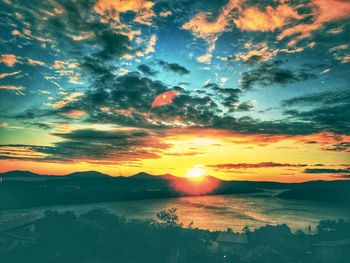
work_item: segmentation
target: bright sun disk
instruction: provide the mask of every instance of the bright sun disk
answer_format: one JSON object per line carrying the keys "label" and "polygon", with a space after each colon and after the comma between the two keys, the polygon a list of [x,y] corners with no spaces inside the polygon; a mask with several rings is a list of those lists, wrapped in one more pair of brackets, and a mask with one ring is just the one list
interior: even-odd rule
{"label": "bright sun disk", "polygon": [[204,169],[198,166],[196,166],[192,168],[187,172],[187,177],[192,178],[198,178],[204,175],[207,172]]}

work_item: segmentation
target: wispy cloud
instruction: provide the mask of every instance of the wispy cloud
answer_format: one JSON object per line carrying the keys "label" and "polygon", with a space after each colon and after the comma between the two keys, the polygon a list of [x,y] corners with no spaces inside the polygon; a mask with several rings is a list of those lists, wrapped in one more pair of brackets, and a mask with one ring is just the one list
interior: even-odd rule
{"label": "wispy cloud", "polygon": [[304,167],[308,165],[304,164],[293,164],[285,163],[265,162],[261,162],[259,163],[230,163],[211,165],[209,165],[207,166],[213,168],[218,169],[222,169],[226,170],[239,169],[260,168],[266,168],[285,167]]}
{"label": "wispy cloud", "polygon": [[7,85],[0,85],[0,91],[1,89],[3,90],[7,90],[13,92],[17,95],[25,95],[23,91],[25,90],[25,87],[21,86]]}

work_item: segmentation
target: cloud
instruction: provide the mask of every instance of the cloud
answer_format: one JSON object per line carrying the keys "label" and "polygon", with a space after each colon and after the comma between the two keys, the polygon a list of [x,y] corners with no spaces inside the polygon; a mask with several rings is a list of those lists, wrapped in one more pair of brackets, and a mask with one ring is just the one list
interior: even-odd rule
{"label": "cloud", "polygon": [[85,111],[81,110],[70,110],[72,111],[63,112],[60,114],[69,118],[82,118],[86,116],[88,114]]}
{"label": "cloud", "polygon": [[303,167],[308,165],[302,164],[294,164],[284,163],[266,162],[262,162],[260,163],[228,163],[224,164],[206,165],[209,167],[214,168],[219,170],[222,169],[226,170],[239,169],[261,168],[266,168],[285,167]]}
{"label": "cloud", "polygon": [[[94,9],[96,1],[92,0],[62,1],[53,0],[44,5],[40,4],[38,0],[33,0],[24,4],[21,8],[31,10],[36,9],[36,6],[43,6],[37,12],[33,13],[28,12],[26,16],[26,22],[37,26],[30,29],[36,31],[41,37],[49,39],[55,47],[60,48],[69,54],[73,59],[82,59],[87,58],[105,61],[119,58],[124,55],[133,53],[130,40],[127,33],[130,32],[130,29],[120,28],[113,24],[102,20],[100,16],[96,15]],[[80,38],[78,42],[75,37],[83,35],[89,36]]]}
{"label": "cloud", "polygon": [[212,56],[212,54],[211,53],[207,53],[203,55],[198,57],[197,60],[199,62],[207,64],[210,64]]}
{"label": "cloud", "polygon": [[271,59],[278,54],[278,49],[272,50],[269,47],[266,42],[262,42],[254,45],[253,43],[249,42],[244,44],[244,47],[249,51],[246,53],[240,53],[236,54],[232,57],[227,58],[228,60],[232,60],[242,61],[245,63],[250,63],[263,62]]}
{"label": "cloud", "polygon": [[[82,121],[89,123],[106,123],[130,127],[165,129],[180,127],[196,127],[222,129],[250,134],[268,134],[275,135],[279,134],[290,135],[308,134],[322,131],[322,127],[309,122],[284,120],[268,121],[263,121],[246,116],[237,118],[234,113],[244,110],[248,111],[252,106],[252,102],[240,102],[239,97],[243,90],[230,88],[222,88],[216,84],[210,83],[196,91],[185,90],[179,87],[170,87],[161,82],[144,77],[133,71],[117,78],[107,67],[90,62],[81,65],[87,70],[93,72],[91,82],[92,88],[83,93],[77,93],[77,96],[67,95],[72,97],[62,97],[52,103],[53,108],[47,109],[31,109],[11,117],[18,119],[38,119],[50,117],[69,118],[70,112],[87,112]],[[178,95],[170,103],[162,107],[151,108],[154,99],[160,94],[170,90],[180,91]]]}
{"label": "cloud", "polygon": [[23,127],[21,126],[16,126],[10,125],[7,123],[0,123],[0,127],[2,128],[9,129],[23,129]]}
{"label": "cloud", "polygon": [[52,68],[56,69],[60,69],[65,67],[66,63],[66,62],[58,60],[55,60],[52,65]]}
{"label": "cloud", "polygon": [[270,47],[266,41],[256,43],[250,42],[244,43],[244,49],[248,50],[245,52],[241,52],[231,55],[224,57],[219,57],[220,60],[225,61],[242,61],[243,63],[251,65],[270,60],[276,56],[281,53],[290,53],[288,54],[301,52],[305,49],[301,47],[290,48],[292,47],[284,48],[278,48],[278,46],[274,48]]}
{"label": "cloud", "polygon": [[6,66],[11,67],[15,65],[17,61],[16,56],[12,54],[4,54],[0,55],[0,62],[5,64]]}
{"label": "cloud", "polygon": [[[336,91],[320,92],[297,97],[282,101],[282,106],[287,107],[293,107],[295,108],[286,109],[284,112],[289,118],[300,121],[311,123],[320,129],[341,134],[350,134],[350,96],[350,92],[346,90],[338,90]],[[303,110],[300,106],[308,106],[308,108]]]}
{"label": "cloud", "polygon": [[155,34],[151,35],[151,36],[149,40],[145,50],[145,54],[147,54],[155,52],[155,47],[157,39],[156,35]]}
{"label": "cloud", "polygon": [[69,94],[63,97],[64,98],[60,98],[49,105],[55,108],[61,108],[67,105],[68,104],[78,100],[80,96],[81,97],[84,96],[84,93],[80,92],[73,92]]}
{"label": "cloud", "polygon": [[16,75],[20,73],[20,71],[16,71],[16,72],[5,73],[1,73],[0,75],[0,79],[10,76],[12,76]]}
{"label": "cloud", "polygon": [[155,76],[157,73],[158,72],[152,69],[152,68],[145,64],[142,64],[138,66],[137,69],[141,72],[146,75],[153,76]]}
{"label": "cloud", "polygon": [[211,55],[215,48],[215,43],[220,35],[225,32],[229,30],[232,26],[231,22],[234,16],[236,11],[240,9],[243,2],[243,0],[229,0],[226,6],[221,9],[219,15],[214,19],[212,12],[198,12],[195,16],[182,26],[183,29],[191,31],[191,32],[195,37],[203,39],[209,44],[208,53],[204,55],[197,58],[198,61],[202,63],[210,63],[212,55]]}
{"label": "cloud", "polygon": [[170,11],[163,11],[158,14],[162,17],[167,17],[172,15],[173,13]]}
{"label": "cloud", "polygon": [[238,104],[236,109],[239,111],[248,111],[254,107],[254,101],[248,101]]}
{"label": "cloud", "polygon": [[61,118],[72,118],[68,115],[74,112],[87,112],[80,121],[87,123],[111,124],[120,126],[164,130],[181,127],[186,128],[200,127],[204,129],[215,129],[240,132],[246,134],[268,134],[273,137],[310,134],[324,131],[323,127],[312,122],[298,121],[291,119],[285,119],[273,121],[263,121],[246,116],[238,118],[234,116],[240,104],[247,111],[250,107],[249,103],[239,103],[239,96],[242,91],[238,89],[222,88],[215,84],[208,84],[202,88],[200,93],[187,91],[176,86],[172,89],[179,91],[179,95],[174,98],[170,104],[155,108],[150,108],[156,97],[171,88],[160,82],[152,80],[146,77],[141,77],[139,73],[132,72],[119,77],[102,78],[100,82],[96,82],[93,89],[88,90],[84,93],[70,99],[63,97],[54,102],[51,109],[29,109],[22,113],[11,116],[2,114],[2,117],[37,121],[50,117]]}
{"label": "cloud", "polygon": [[0,90],[6,90],[14,92],[17,95],[26,95],[23,92],[24,89],[25,91],[25,87],[21,86],[9,85],[0,85]]}
{"label": "cloud", "polygon": [[287,37],[296,36],[290,42],[289,44],[292,45],[296,44],[299,40],[309,37],[313,31],[318,30],[325,24],[332,21],[346,18],[350,16],[350,2],[341,0],[311,0],[310,5],[312,9],[312,20],[310,24],[303,23],[284,29],[278,37],[279,41]]}
{"label": "cloud", "polygon": [[217,18],[213,18],[213,14],[209,12],[201,12],[197,13],[195,17],[194,17],[182,26],[183,29],[191,31],[192,34],[197,37],[205,40],[211,45],[213,45],[217,39],[219,35],[228,30],[231,26],[230,21],[232,20],[234,13],[233,11],[239,9],[243,1],[239,0],[229,0],[226,6],[223,7],[219,14]]}
{"label": "cloud", "polygon": [[328,151],[343,152],[350,152],[350,142],[341,142],[334,144],[335,145],[325,147],[324,150]]}
{"label": "cloud", "polygon": [[42,146],[22,145],[17,144],[12,145],[11,144],[7,145],[0,145],[0,159],[13,159],[30,160],[41,159],[45,158],[46,154],[41,153],[40,150],[44,150],[48,147]]}
{"label": "cloud", "polygon": [[350,92],[346,90],[335,90],[333,91],[327,91],[307,94],[282,101],[281,104],[283,106],[302,106],[317,105],[321,105],[334,104],[343,103],[347,101],[350,101]]}
{"label": "cloud", "polygon": [[240,85],[243,90],[250,90],[254,88],[254,86],[264,86],[281,85],[283,86],[287,84],[310,79],[316,78],[316,75],[310,73],[305,70],[294,71],[284,68],[279,67],[283,62],[279,60],[274,60],[276,61],[266,62],[261,64],[257,67],[247,72],[244,72],[241,76]]}
{"label": "cloud", "polygon": [[157,107],[161,107],[169,104],[172,103],[176,96],[178,96],[179,92],[176,90],[170,90],[165,92],[164,92],[160,94],[156,97],[152,103],[151,107],[153,108]]}
{"label": "cloud", "polygon": [[136,14],[134,21],[141,24],[149,26],[152,25],[152,19],[155,15],[154,11],[152,10],[154,3],[150,1],[144,0],[125,0],[121,1],[107,0],[98,0],[93,9],[99,14],[103,16],[106,16],[120,23],[121,22],[120,15],[121,13],[132,12]]}
{"label": "cloud", "polygon": [[34,60],[29,58],[27,59],[28,61],[29,66],[30,65],[34,65],[45,66],[45,63],[41,61],[37,60]]}
{"label": "cloud", "polygon": [[315,174],[333,174],[346,173],[350,173],[350,168],[344,169],[336,169],[318,168],[308,168],[306,169],[305,169],[304,173]]}
{"label": "cloud", "polygon": [[311,123],[320,130],[327,131],[331,131],[340,134],[350,134],[350,118],[347,116],[350,116],[350,110],[348,102],[347,104],[330,105],[324,106],[316,107],[310,110],[287,110],[283,113],[290,116],[288,118],[308,123]]}
{"label": "cloud", "polygon": [[303,16],[299,15],[297,11],[292,7],[286,4],[281,4],[276,7],[266,6],[263,10],[255,6],[248,7],[241,12],[239,18],[235,19],[234,20],[235,25],[240,29],[244,31],[259,31],[263,32],[272,31],[283,27],[288,24],[293,20],[299,20],[303,18]]}
{"label": "cloud", "polygon": [[158,158],[161,151],[169,146],[160,140],[158,134],[151,131],[144,130],[122,129],[116,129],[105,131],[99,130],[86,129],[82,130],[76,130],[66,133],[57,133],[51,134],[65,140],[54,143],[54,146],[40,146],[18,145],[0,145],[0,158],[5,159],[30,159],[37,158],[43,161],[76,162],[84,162],[106,164],[112,164],[136,161],[141,159],[154,158]]}
{"label": "cloud", "polygon": [[340,45],[330,48],[329,51],[333,56],[335,59],[336,60],[343,64],[346,63],[350,62],[350,46],[347,44],[342,44],[344,45]]}
{"label": "cloud", "polygon": [[177,63],[169,63],[165,61],[161,60],[158,60],[158,64],[168,71],[173,71],[171,72],[177,73],[181,75],[185,75],[190,73],[190,71],[186,68],[182,66]]}

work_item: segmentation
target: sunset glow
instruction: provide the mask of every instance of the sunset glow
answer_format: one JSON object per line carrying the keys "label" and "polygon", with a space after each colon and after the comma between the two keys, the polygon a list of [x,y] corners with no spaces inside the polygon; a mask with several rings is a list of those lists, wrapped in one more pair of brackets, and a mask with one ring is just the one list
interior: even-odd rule
{"label": "sunset glow", "polygon": [[190,178],[195,179],[195,178],[197,179],[205,175],[206,173],[206,171],[202,168],[200,166],[196,166],[192,168],[187,172],[187,177]]}
{"label": "sunset glow", "polygon": [[195,179],[210,176],[226,180],[246,180],[291,182],[348,179],[350,174],[349,89],[350,56],[349,35],[350,2],[338,0],[256,1],[235,0],[215,1],[155,1],[151,0],[123,1],[105,0],[87,1],[64,1],[52,0],[45,4],[33,0],[20,5],[15,1],[1,1],[1,7],[8,15],[1,18],[3,24],[0,57],[0,172],[12,170],[28,170],[42,174],[61,175],[77,171],[94,170],[116,176],[129,176],[141,172],[153,174],[168,174]]}

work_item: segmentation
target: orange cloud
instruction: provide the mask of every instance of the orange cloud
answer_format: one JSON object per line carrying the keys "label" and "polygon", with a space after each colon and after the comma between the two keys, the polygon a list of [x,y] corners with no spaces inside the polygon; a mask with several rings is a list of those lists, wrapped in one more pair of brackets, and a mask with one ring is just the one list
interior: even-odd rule
{"label": "orange cloud", "polygon": [[55,60],[52,66],[55,70],[56,69],[63,68],[65,64],[65,62],[63,61]]}
{"label": "orange cloud", "polygon": [[331,21],[340,19],[345,18],[350,16],[350,1],[332,0],[312,0],[311,5],[313,9],[313,16],[314,18],[312,24],[300,24],[296,26],[285,29],[278,37],[279,41],[289,36],[298,35],[288,44],[293,45],[302,39],[306,38],[310,36],[311,32],[319,29],[326,23]]}
{"label": "orange cloud", "polygon": [[206,53],[208,54],[205,54],[197,58],[197,61],[202,62],[200,63],[210,64],[211,58],[212,58],[212,54],[210,53]]}
{"label": "orange cloud", "polygon": [[26,146],[1,146],[0,149],[0,157],[4,158],[13,159],[37,159],[44,158],[48,154],[40,153],[36,151],[35,151],[34,147]]}
{"label": "orange cloud", "polygon": [[304,164],[295,164],[285,163],[267,162],[262,162],[258,163],[226,163],[222,164],[208,165],[208,167],[211,167],[217,169],[225,169],[229,170],[234,169],[240,169],[259,168],[266,168],[285,167],[304,167],[308,165]]}
{"label": "orange cloud", "polygon": [[255,44],[249,42],[244,44],[244,47],[249,51],[246,53],[239,53],[234,56],[235,60],[238,61],[248,62],[253,61],[266,61],[271,59],[277,55],[279,53],[295,53],[300,52],[304,50],[304,48],[298,47],[293,47],[278,49],[279,48],[274,49],[270,48],[266,42],[262,42]]}
{"label": "orange cloud", "polygon": [[17,61],[16,56],[11,54],[2,54],[4,55],[0,55],[0,62],[1,62],[8,66],[9,67],[10,67],[14,66]]}
{"label": "orange cloud", "polygon": [[75,101],[80,97],[84,95],[83,93],[79,92],[74,92],[70,94],[57,101],[53,103],[51,103],[51,106],[55,108],[59,108],[63,107],[69,103],[70,102]]}
{"label": "orange cloud", "polygon": [[0,88],[1,89],[12,91],[18,95],[26,95],[22,92],[25,88],[21,86],[7,85],[1,85]]}
{"label": "orange cloud", "polygon": [[163,11],[158,14],[162,17],[167,17],[172,15],[172,12],[170,11]]}
{"label": "orange cloud", "polygon": [[297,13],[290,5],[282,4],[274,8],[268,5],[265,10],[261,10],[256,7],[250,7],[244,10],[238,19],[234,19],[235,25],[240,29],[246,31],[263,31],[261,32],[273,31],[286,25],[293,19],[299,20],[303,17]]}
{"label": "orange cloud", "polygon": [[[239,29],[247,31],[273,31],[286,25],[293,19],[299,20],[304,16],[299,15],[296,10],[292,7],[283,3],[275,8],[271,6],[267,6],[265,10],[261,10],[257,7],[254,6],[243,9],[242,6],[245,0],[230,0],[228,4],[224,7],[217,18],[213,20],[212,13],[208,12],[201,12],[199,13],[189,21],[182,26],[182,28],[191,31],[193,35],[208,42],[209,46],[208,53],[197,58],[198,61],[204,63],[210,63],[211,55],[215,48],[215,43],[220,35],[224,32],[229,31],[234,23]],[[254,55],[253,53],[248,56]]]}
{"label": "orange cloud", "polygon": [[28,58],[28,64],[32,65],[36,65],[43,66],[45,65],[45,63],[41,61],[35,60]]}
{"label": "orange cloud", "polygon": [[243,2],[243,0],[230,0],[228,4],[224,7],[217,18],[213,20],[212,13],[208,12],[200,12],[188,22],[181,27],[184,29],[189,30],[197,37],[204,39],[208,41],[214,41],[217,39],[218,35],[226,31],[230,25],[230,21],[232,20],[233,16],[232,11],[235,9],[240,9],[240,6]]}
{"label": "orange cloud", "polygon": [[158,107],[164,106],[170,104],[178,94],[178,91],[174,90],[171,90],[164,92],[157,96],[154,100],[151,107],[153,108]]}
{"label": "orange cloud", "polygon": [[266,42],[262,42],[255,45],[251,44],[253,43],[248,42],[243,46],[249,51],[246,53],[239,53],[235,55],[235,60],[240,60],[244,62],[248,62],[252,60],[257,59],[260,61],[266,61],[272,58],[278,53],[278,49],[274,50],[270,49]]}
{"label": "orange cloud", "polygon": [[136,13],[135,22],[149,26],[152,25],[152,19],[155,14],[153,10],[154,3],[150,1],[144,0],[98,0],[94,7],[95,11],[102,16],[102,15],[106,15],[110,18],[120,23],[120,13],[131,12]]}
{"label": "orange cloud", "polygon": [[229,27],[231,26],[231,22],[233,18],[233,11],[240,8],[240,6],[243,2],[243,0],[230,0],[226,6],[222,10],[217,18],[213,19],[212,13],[208,12],[201,12],[199,13],[189,21],[182,26],[183,29],[188,30],[195,36],[203,39],[207,41],[209,45],[208,53],[196,59],[200,62],[209,63],[211,58],[211,54],[215,48],[215,43],[218,37],[224,32],[228,31]]}
{"label": "orange cloud", "polygon": [[64,113],[62,113],[62,115],[67,117],[74,118],[80,118],[86,116],[87,113],[85,111],[79,110],[71,110],[71,111]]}
{"label": "orange cloud", "polygon": [[0,75],[0,79],[10,76],[16,75],[20,73],[20,71],[15,71],[17,72],[5,73],[1,73]]}
{"label": "orange cloud", "polygon": [[145,52],[145,54],[147,54],[155,52],[155,46],[157,39],[156,35],[154,33],[150,38],[150,39],[147,45]]}
{"label": "orange cloud", "polygon": [[75,41],[80,41],[88,39],[94,37],[95,34],[92,32],[85,32],[79,35],[71,35],[71,38]]}

